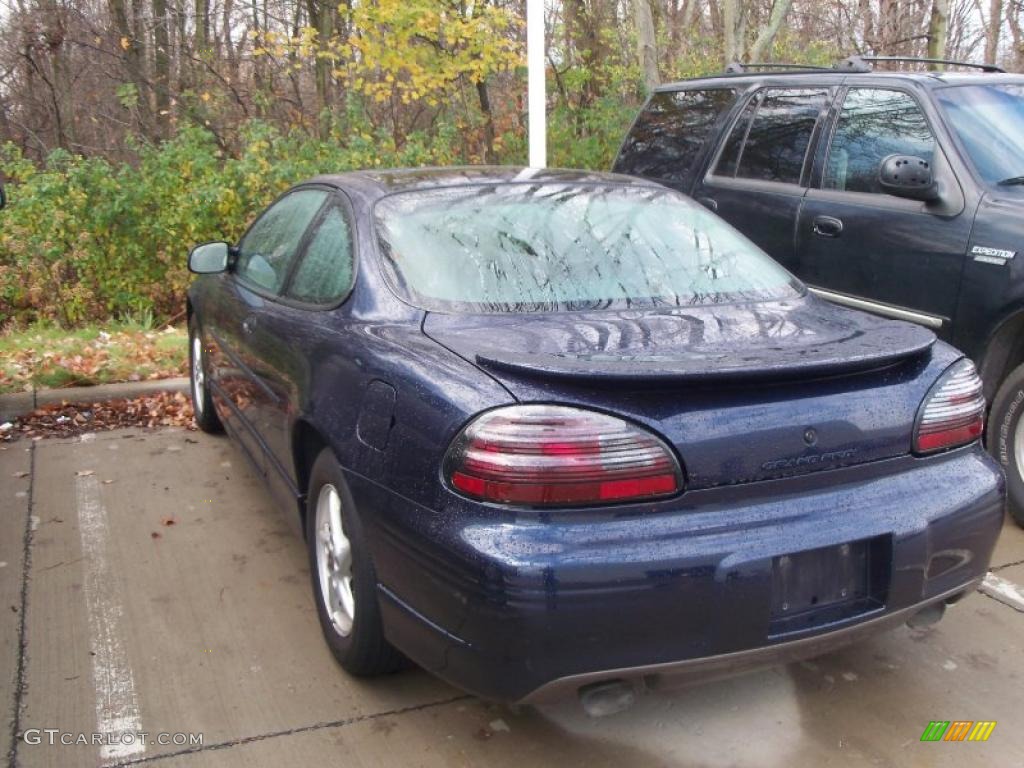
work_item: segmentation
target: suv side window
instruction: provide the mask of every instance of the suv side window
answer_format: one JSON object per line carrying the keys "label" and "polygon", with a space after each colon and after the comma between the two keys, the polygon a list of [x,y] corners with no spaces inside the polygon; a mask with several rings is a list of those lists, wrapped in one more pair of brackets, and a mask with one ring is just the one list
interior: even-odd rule
{"label": "suv side window", "polygon": [[807,89],[768,88],[762,91],[749,103],[733,128],[714,172],[718,176],[796,184],[800,183],[807,154],[816,124],[829,99],[828,90],[823,88]]}
{"label": "suv side window", "polygon": [[282,288],[290,266],[307,228],[323,204],[328,193],[321,189],[300,189],[289,194],[270,207],[253,225],[240,242],[234,271],[242,280],[273,293],[279,293]]}
{"label": "suv side window", "polygon": [[340,301],[348,292],[353,282],[354,266],[350,223],[341,207],[333,205],[327,209],[310,240],[288,287],[287,295],[301,301],[317,304],[328,304]]}
{"label": "suv side window", "polygon": [[851,88],[847,94],[832,138],[823,181],[823,188],[853,192],[882,193],[878,180],[879,166],[887,156],[894,154],[914,155],[931,163],[935,150],[935,141],[926,119],[918,104],[909,94],[893,90],[866,88]]}
{"label": "suv side window", "polygon": [[656,92],[637,119],[623,145],[614,167],[616,172],[680,182],[690,178],[695,161],[717,120],[735,102],[736,90],[729,88]]}

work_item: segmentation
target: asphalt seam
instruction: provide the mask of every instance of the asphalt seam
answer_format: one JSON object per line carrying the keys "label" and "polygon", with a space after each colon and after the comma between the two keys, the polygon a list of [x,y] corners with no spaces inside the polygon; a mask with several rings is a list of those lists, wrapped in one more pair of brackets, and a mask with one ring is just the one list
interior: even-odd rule
{"label": "asphalt seam", "polygon": [[467,700],[473,698],[470,694],[463,694],[444,699],[380,712],[302,726],[224,741],[126,761],[106,764],[104,768],[126,768],[199,753],[223,750],[276,738],[335,728],[340,728],[385,717],[402,715]]}
{"label": "asphalt seam", "polygon": [[1019,560],[1007,563],[992,567],[989,570],[992,572],[997,572],[1004,569],[1021,565],[1024,565],[1024,558]]}
{"label": "asphalt seam", "polygon": [[31,547],[33,539],[34,529],[32,522],[34,510],[34,493],[36,454],[36,442],[30,445],[28,501],[23,540],[23,557],[19,615],[17,671],[11,720],[11,742],[8,752],[8,768],[16,768],[21,732],[21,718],[25,703],[24,698],[28,687],[27,674],[28,647],[27,636],[27,617],[29,582],[31,567]]}

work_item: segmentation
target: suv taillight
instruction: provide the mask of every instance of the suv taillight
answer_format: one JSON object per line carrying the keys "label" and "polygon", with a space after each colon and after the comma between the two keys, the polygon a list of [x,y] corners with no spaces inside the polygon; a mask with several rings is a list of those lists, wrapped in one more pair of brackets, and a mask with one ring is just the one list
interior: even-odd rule
{"label": "suv taillight", "polygon": [[682,469],[671,450],[656,436],[617,417],[596,412],[555,405],[516,405],[489,411],[474,419],[457,437],[446,455],[444,474],[449,484],[464,495],[491,502],[531,506],[561,506],[633,501],[674,495],[683,489]]}
{"label": "suv taillight", "polygon": [[981,437],[984,426],[985,400],[982,391],[982,383],[972,362],[963,359],[950,367],[939,379],[926,396],[919,411],[914,433],[914,452],[923,454],[964,445]]}

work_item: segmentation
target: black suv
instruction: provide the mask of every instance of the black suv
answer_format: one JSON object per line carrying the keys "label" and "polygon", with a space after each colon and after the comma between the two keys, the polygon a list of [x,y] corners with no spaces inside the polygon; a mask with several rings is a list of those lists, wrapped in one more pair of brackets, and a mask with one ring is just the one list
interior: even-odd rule
{"label": "black suv", "polygon": [[615,171],[651,178],[686,193],[731,223],[824,297],[849,306],[926,325],[971,356],[980,369],[991,408],[986,442],[991,453],[1005,467],[1014,517],[1024,526],[1024,273],[1024,191],[1024,75],[1011,75],[989,66],[975,73],[873,71],[871,60],[853,56],[833,69],[798,68],[768,72],[733,64],[725,74],[663,85],[651,95],[626,137],[614,165]]}

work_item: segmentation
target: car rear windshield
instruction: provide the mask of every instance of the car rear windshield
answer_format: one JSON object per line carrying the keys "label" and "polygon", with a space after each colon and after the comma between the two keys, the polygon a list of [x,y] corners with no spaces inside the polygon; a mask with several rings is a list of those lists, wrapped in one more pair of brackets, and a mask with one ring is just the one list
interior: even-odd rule
{"label": "car rear windshield", "polygon": [[996,84],[948,87],[937,91],[937,97],[978,173],[988,182],[995,184],[1001,181],[1024,176],[1024,84]]}
{"label": "car rear windshield", "polygon": [[529,312],[661,306],[678,307],[798,296],[801,286],[789,273],[719,218],[679,194],[658,186],[507,183],[451,187],[395,194],[379,200],[375,212],[377,233],[390,279],[400,295],[421,308],[453,312]]}

